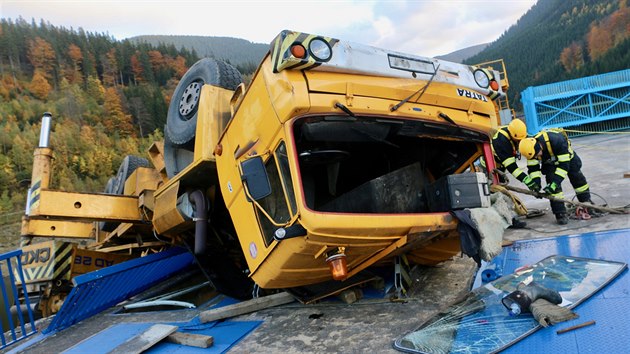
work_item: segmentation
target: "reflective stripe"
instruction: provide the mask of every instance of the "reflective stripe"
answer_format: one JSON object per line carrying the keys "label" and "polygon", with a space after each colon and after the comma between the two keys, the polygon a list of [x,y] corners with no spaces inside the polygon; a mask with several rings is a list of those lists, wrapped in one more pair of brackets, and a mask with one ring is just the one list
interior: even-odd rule
{"label": "reflective stripe", "polygon": [[516,146],[515,145],[513,140],[508,131],[503,130],[502,128],[506,128],[507,130],[507,126],[502,126],[497,132],[506,137],[512,146],[513,150],[514,151],[518,151],[518,147]]}
{"label": "reflective stripe", "polygon": [[566,170],[560,168],[556,168],[555,173],[557,175],[563,177],[561,178],[566,178],[568,173],[567,172]]}
{"label": "reflective stripe", "polygon": [[538,160],[534,159],[532,160],[527,160],[527,166],[534,166],[539,165],[540,162]]}
{"label": "reflective stripe", "polygon": [[512,175],[518,179],[518,177],[524,173],[525,172],[520,169],[521,168],[516,168],[512,174],[514,174]]}
{"label": "reflective stripe", "polygon": [[542,176],[542,172],[540,171],[533,171],[535,172],[531,172],[529,175],[532,179],[535,178],[541,178]]}
{"label": "reflective stripe", "polygon": [[543,135],[546,145],[548,149],[548,154],[549,152],[550,157],[554,157],[555,155],[551,146],[548,134],[546,131],[543,131]]}
{"label": "reflective stripe", "polygon": [[589,188],[589,187],[588,183],[580,187],[576,188],[575,189],[576,194],[584,192],[588,190]]}
{"label": "reflective stripe", "polygon": [[516,163],[516,161],[515,157],[511,157],[507,158],[501,163],[506,167],[514,163]]}
{"label": "reflective stripe", "polygon": [[569,154],[565,154],[561,155],[558,155],[557,157],[559,162],[567,162],[571,160],[571,155]]}
{"label": "reflective stripe", "polygon": [[556,198],[564,199],[564,195],[562,191],[561,192],[554,194],[550,195]]}

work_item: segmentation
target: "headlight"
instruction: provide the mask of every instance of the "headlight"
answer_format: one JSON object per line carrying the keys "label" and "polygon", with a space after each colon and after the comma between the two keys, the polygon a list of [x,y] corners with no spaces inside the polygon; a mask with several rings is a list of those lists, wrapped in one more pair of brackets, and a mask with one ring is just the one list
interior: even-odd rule
{"label": "headlight", "polygon": [[310,41],[309,46],[309,51],[312,57],[318,61],[326,62],[330,59],[332,55],[332,51],[330,45],[323,39],[318,37]]}
{"label": "headlight", "polygon": [[482,88],[487,88],[489,85],[490,80],[488,74],[484,71],[481,69],[477,69],[474,73],[474,77],[476,84]]}

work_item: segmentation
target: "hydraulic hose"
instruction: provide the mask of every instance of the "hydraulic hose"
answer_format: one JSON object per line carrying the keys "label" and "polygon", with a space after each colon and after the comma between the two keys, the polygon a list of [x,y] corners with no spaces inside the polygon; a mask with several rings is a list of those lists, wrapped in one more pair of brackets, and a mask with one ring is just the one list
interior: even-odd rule
{"label": "hydraulic hose", "polygon": [[195,232],[194,251],[195,255],[200,255],[206,252],[207,235],[208,213],[207,200],[204,194],[201,190],[196,190],[189,194],[189,201],[195,206],[196,216],[193,220],[195,221]]}

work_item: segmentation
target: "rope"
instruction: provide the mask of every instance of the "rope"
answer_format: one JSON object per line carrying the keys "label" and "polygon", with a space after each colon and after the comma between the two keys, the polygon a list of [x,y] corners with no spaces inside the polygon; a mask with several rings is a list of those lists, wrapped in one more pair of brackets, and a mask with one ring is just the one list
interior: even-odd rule
{"label": "rope", "polygon": [[626,132],[627,131],[618,132],[620,131],[610,132],[611,131],[606,132],[594,131],[589,131],[575,130],[563,129],[567,132],[583,133],[592,134],[605,134],[603,135],[612,134],[610,135],[619,134],[630,134],[630,131]]}
{"label": "rope", "polygon": [[490,187],[490,191],[494,193],[499,192],[509,197],[512,201],[514,205],[515,210],[518,215],[523,216],[528,215],[528,211],[527,208],[521,200],[513,193],[509,191],[503,186],[493,184]]}

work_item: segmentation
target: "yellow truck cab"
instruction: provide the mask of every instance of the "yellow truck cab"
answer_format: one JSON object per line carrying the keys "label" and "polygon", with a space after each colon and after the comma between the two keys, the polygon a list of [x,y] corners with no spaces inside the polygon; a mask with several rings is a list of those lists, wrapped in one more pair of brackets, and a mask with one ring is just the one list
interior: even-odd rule
{"label": "yellow truck cab", "polygon": [[394,52],[320,36],[284,30],[273,42],[271,51],[264,59],[246,91],[240,89],[233,98],[234,114],[219,140],[215,153],[220,190],[233,221],[251,278],[262,288],[286,288],[321,282],[332,279],[343,280],[384,259],[405,253],[413,263],[435,264],[451,257],[460,251],[455,221],[449,213],[432,211],[425,195],[428,185],[444,176],[470,171],[474,162],[484,154],[489,160],[489,133],[498,125],[494,99],[503,95],[496,72],[441,60]]}
{"label": "yellow truck cab", "polygon": [[104,193],[74,193],[49,189],[53,150],[45,142],[37,148],[22,234],[26,241],[39,236],[87,238],[94,240],[86,248],[99,252],[123,252],[140,257],[149,246],[156,252],[164,247],[184,244],[190,247],[218,290],[238,298],[251,297],[253,283],[265,289],[292,288],[335,280],[344,281],[371,266],[404,254],[411,263],[431,265],[447,259],[461,251],[456,222],[449,210],[489,205],[486,174],[475,172],[475,162],[484,156],[489,172],[494,168],[489,138],[497,126],[499,108],[507,87],[498,71],[409,54],[399,53],[331,38],[283,30],[274,41],[246,88],[237,69],[226,63],[208,58],[196,62],[180,80],[169,106],[163,141],[155,143],[149,150],[149,160],[130,156],[124,158],[117,175],[111,178]]}

